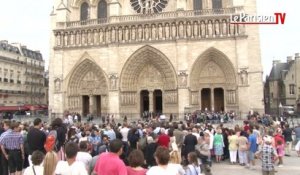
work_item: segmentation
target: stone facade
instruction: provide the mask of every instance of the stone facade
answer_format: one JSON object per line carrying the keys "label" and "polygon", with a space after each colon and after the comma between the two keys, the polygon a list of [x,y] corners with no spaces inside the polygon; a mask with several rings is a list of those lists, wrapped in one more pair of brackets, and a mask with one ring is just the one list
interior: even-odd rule
{"label": "stone facade", "polygon": [[267,76],[265,84],[265,91],[264,89],[265,95],[266,113],[276,115],[283,112],[283,109],[280,109],[280,104],[283,106],[291,106],[299,110],[300,108],[300,99],[299,101],[300,93],[300,57],[299,53],[296,53],[294,59],[292,56],[288,56],[287,61],[282,63],[278,60],[274,60],[272,69],[269,75]]}
{"label": "stone facade", "polygon": [[10,44],[6,41],[0,41],[0,106],[18,106],[26,104],[48,104],[48,96],[46,92],[47,87],[45,87],[44,70],[44,61],[40,52],[27,49],[26,47],[16,43]]}
{"label": "stone facade", "polygon": [[[241,1],[223,0],[217,0],[223,6],[217,8],[211,0],[202,0],[201,9],[194,8],[192,1],[179,0],[169,1],[162,9],[150,0],[148,6],[141,6],[142,11],[135,10],[134,2],[127,0],[112,0],[105,3],[101,0],[68,0],[63,1],[57,0],[51,16],[52,22],[51,46],[49,81],[50,107],[54,113],[63,113],[64,111],[77,112],[84,114],[91,113],[99,115],[109,113],[119,116],[123,115],[138,116],[145,111],[182,114],[187,110],[191,111],[201,109],[233,111],[244,114],[250,110],[263,111],[262,65],[261,65],[258,27],[230,23],[230,15],[243,12],[250,13],[256,13],[256,2],[252,0]],[[107,4],[107,18],[97,18],[97,8],[101,4]],[[83,7],[84,2],[89,8],[84,19]],[[163,11],[156,13],[154,7]]]}

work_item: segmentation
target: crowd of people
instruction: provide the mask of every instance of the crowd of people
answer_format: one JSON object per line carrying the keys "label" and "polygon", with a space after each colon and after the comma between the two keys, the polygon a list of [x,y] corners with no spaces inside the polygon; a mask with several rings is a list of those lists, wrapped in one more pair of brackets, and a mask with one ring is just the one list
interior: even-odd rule
{"label": "crowd of people", "polygon": [[[224,127],[223,122],[213,124],[206,120],[200,121],[192,118],[184,121],[160,121],[156,119],[144,121],[129,122],[125,120],[121,123],[117,123],[113,120],[103,120],[99,125],[92,122],[82,122],[78,117],[75,119],[67,115],[65,119],[57,118],[48,124],[37,118],[31,124],[7,120],[2,121],[0,127],[1,164],[0,169],[0,174],[5,175],[11,174],[38,175],[154,175],[162,174],[167,175],[203,175],[219,174],[212,171],[213,162],[217,164],[229,160],[229,164],[238,164],[249,169],[254,169],[257,159],[261,159],[263,175],[273,175],[277,169],[284,165],[285,156],[291,156],[294,141],[298,144],[294,147],[300,157],[300,125],[295,128],[290,128],[288,124],[273,121],[267,126],[258,121],[256,116],[252,116],[241,125],[236,124],[233,128]],[[222,117],[228,116],[231,121],[234,115],[225,113]],[[295,133],[295,140],[291,137]],[[205,115],[211,117],[211,113]]]}

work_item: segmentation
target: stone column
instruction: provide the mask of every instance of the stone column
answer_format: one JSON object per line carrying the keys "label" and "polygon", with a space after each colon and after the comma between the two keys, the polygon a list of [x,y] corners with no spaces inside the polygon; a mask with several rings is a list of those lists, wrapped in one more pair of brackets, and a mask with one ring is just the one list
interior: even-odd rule
{"label": "stone column", "polygon": [[91,95],[89,95],[89,110],[90,114],[94,114],[96,110],[94,109],[96,109],[95,106],[96,105],[95,100],[95,96]]}
{"label": "stone column", "polygon": [[153,94],[154,92],[153,91],[149,91],[149,111],[152,112],[154,111],[154,105],[153,100],[154,102],[153,98]]}
{"label": "stone column", "polygon": [[211,88],[211,111],[214,111],[214,88]]}
{"label": "stone column", "polygon": [[199,90],[198,93],[198,97],[199,109],[203,110],[205,109],[202,109],[202,101],[201,97],[202,99],[201,92],[203,90]]}

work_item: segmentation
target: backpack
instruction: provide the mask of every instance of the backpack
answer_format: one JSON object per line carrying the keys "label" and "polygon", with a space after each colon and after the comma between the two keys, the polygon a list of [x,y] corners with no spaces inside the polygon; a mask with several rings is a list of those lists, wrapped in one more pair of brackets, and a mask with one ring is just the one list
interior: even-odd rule
{"label": "backpack", "polygon": [[44,147],[46,151],[46,152],[53,151],[57,151],[58,145],[57,135],[57,131],[56,130],[52,130],[47,136],[44,146]]}

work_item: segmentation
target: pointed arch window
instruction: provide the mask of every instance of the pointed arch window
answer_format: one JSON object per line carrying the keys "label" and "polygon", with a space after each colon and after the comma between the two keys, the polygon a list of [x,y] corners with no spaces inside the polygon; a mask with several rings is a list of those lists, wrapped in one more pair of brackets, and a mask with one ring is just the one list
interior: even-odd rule
{"label": "pointed arch window", "polygon": [[203,8],[202,4],[202,0],[193,0],[193,9],[196,10],[202,10]]}
{"label": "pointed arch window", "polygon": [[104,0],[100,0],[98,4],[98,16],[97,14],[98,19],[103,18],[107,18],[107,2]]}
{"label": "pointed arch window", "polygon": [[87,2],[85,2],[81,4],[80,11],[80,20],[83,21],[88,19],[89,15],[89,6]]}
{"label": "pointed arch window", "polygon": [[221,9],[222,7],[222,0],[212,0],[212,8],[215,9]]}

